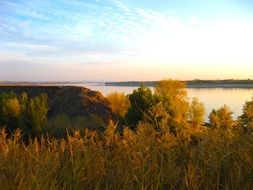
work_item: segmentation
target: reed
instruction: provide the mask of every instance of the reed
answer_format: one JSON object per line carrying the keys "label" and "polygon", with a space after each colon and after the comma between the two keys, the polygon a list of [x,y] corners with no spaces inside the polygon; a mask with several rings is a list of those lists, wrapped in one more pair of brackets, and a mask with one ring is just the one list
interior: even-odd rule
{"label": "reed", "polygon": [[220,138],[217,131],[214,130],[190,128],[184,130],[184,133],[174,136],[169,133],[161,133],[156,131],[152,125],[143,123],[139,125],[136,132],[126,128],[121,135],[114,131],[116,127],[112,122],[104,134],[89,130],[77,131],[66,138],[56,139],[49,136],[43,136],[39,138],[30,139],[29,143],[24,143],[21,139],[22,133],[19,129],[8,139],[4,130],[0,131],[0,189],[192,189],[253,189],[253,140],[252,135],[248,134],[233,135],[233,138]]}

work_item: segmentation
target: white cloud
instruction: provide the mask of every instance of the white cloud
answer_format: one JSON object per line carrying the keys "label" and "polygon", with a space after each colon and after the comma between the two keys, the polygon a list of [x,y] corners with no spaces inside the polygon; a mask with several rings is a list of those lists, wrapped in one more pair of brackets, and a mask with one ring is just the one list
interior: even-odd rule
{"label": "white cloud", "polygon": [[8,42],[4,42],[6,43],[2,43],[2,45],[8,48],[17,48],[22,49],[37,50],[50,50],[54,51],[58,49],[57,48],[51,47],[47,45],[42,45],[30,44],[22,43]]}
{"label": "white cloud", "polygon": [[[253,41],[253,26],[251,21],[233,20],[227,22],[223,20],[216,23],[209,23],[201,18],[191,16],[186,18],[178,17],[167,12],[151,10],[146,8],[131,6],[119,0],[110,0],[104,7],[103,1],[88,2],[80,1],[63,1],[56,10],[53,1],[44,1],[39,4],[34,1],[28,1],[21,3],[9,4],[5,1],[5,12],[0,14],[0,33],[3,38],[0,44],[0,49],[4,50],[0,55],[0,60],[8,61],[13,60],[13,54],[18,61],[30,62],[34,64],[44,62],[49,65],[60,65],[64,72],[72,68],[75,72],[79,72],[78,68],[84,72],[98,69],[100,74],[96,77],[102,77],[102,69],[121,71],[121,66],[128,73],[138,75],[138,71],[143,70],[142,76],[153,77],[166,75],[167,69],[173,74],[173,70],[177,71],[187,67],[189,72],[180,73],[190,77],[189,71],[194,72],[202,63],[214,67],[213,72],[217,72],[220,65],[238,65],[246,67],[253,61],[252,47]],[[73,66],[74,63],[82,63],[81,66]],[[35,63],[31,61],[36,59]]]}

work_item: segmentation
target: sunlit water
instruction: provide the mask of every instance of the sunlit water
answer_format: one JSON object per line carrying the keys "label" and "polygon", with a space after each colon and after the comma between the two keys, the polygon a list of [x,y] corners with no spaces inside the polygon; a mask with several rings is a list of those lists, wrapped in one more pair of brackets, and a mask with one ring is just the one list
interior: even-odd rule
{"label": "sunlit water", "polygon": [[[206,111],[206,115],[205,119],[207,122],[208,118],[208,114],[214,109],[220,108],[222,106],[226,104],[231,110],[233,113],[233,117],[236,118],[242,113],[242,107],[245,102],[245,101],[250,100],[253,95],[253,89],[239,88],[190,88],[186,90],[190,101],[193,97],[197,97],[202,103],[204,103]],[[99,91],[105,96],[112,92],[116,91],[117,92],[122,92],[126,94],[130,94],[133,90],[137,88],[137,87],[114,86],[95,85],[85,84],[84,85],[80,84],[74,84],[72,85],[80,86],[84,86],[93,90]]]}

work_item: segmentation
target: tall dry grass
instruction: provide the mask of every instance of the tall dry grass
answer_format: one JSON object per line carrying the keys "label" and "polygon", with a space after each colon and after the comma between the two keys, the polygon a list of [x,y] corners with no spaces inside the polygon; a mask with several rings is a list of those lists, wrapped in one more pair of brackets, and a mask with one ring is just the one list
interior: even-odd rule
{"label": "tall dry grass", "polygon": [[3,129],[0,134],[0,189],[191,189],[253,189],[253,139],[251,135],[243,134],[231,136],[227,138],[221,136],[219,131],[199,128],[186,128],[183,133],[174,136],[169,133],[158,133],[150,124],[140,124],[136,132],[126,128],[121,135],[115,132],[115,125],[111,124],[103,135],[99,134],[94,131],[84,130],[81,134],[78,130],[72,135],[64,139],[56,139],[46,136],[36,139],[36,138],[25,144],[21,139],[21,131],[17,130],[10,139],[6,137],[6,133]]}

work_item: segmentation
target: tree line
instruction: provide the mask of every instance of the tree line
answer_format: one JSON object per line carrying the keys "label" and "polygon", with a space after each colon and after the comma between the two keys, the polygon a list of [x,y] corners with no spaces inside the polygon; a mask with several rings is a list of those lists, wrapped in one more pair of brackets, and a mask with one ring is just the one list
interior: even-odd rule
{"label": "tree line", "polygon": [[[114,121],[117,125],[119,129],[129,128],[135,131],[142,123],[151,125],[154,129],[162,133],[169,132],[176,135],[182,133],[184,129],[190,127],[195,129],[206,127],[219,130],[229,134],[235,131],[251,131],[253,127],[253,99],[246,102],[243,106],[243,114],[234,120],[232,116],[232,111],[225,105],[218,109],[212,111],[209,115],[209,122],[204,125],[205,107],[196,97],[189,101],[184,82],[172,80],[161,80],[154,88],[154,92],[149,88],[142,84],[139,88],[134,90],[131,94],[127,95],[123,93],[114,92],[108,95],[107,99],[115,116]],[[67,116],[61,115],[56,117],[48,122],[47,114],[49,107],[48,98],[46,94],[42,94],[36,97],[31,98],[25,93],[18,95],[11,93],[2,93],[0,96],[0,126],[5,128],[12,133],[16,129],[21,129],[23,133],[35,136],[40,134],[44,131],[49,131],[56,136],[60,136],[72,128],[79,129],[88,126],[101,124],[100,120],[96,117],[88,118],[77,116],[74,120],[70,120]]]}
{"label": "tree line", "polygon": [[[185,87],[186,86],[184,82],[172,80],[161,80],[154,88],[154,92],[149,88],[142,84],[139,88],[134,90],[132,94],[128,95],[124,95],[124,93],[120,93],[114,92],[108,95],[107,97],[115,114],[118,116],[118,122],[131,128],[134,129],[142,122],[149,123],[160,131],[167,130],[172,133],[176,133],[183,130],[186,127],[192,127],[194,128],[203,126],[204,124],[205,106],[197,98],[193,98],[192,101],[189,101]],[[243,106],[243,114],[234,120],[232,116],[232,112],[229,107],[225,105],[217,109],[213,109],[209,116],[209,122],[205,124],[206,127],[219,129],[228,133],[232,130],[238,130],[251,131],[253,124],[253,97],[252,100],[246,102]]]}
{"label": "tree line", "polygon": [[7,128],[11,132],[19,128],[26,134],[34,135],[35,136],[39,134],[44,126],[47,119],[47,113],[49,109],[48,98],[46,94],[42,94],[38,96],[33,98],[29,98],[25,92],[18,96],[14,93],[4,93],[0,94],[0,126]]}

